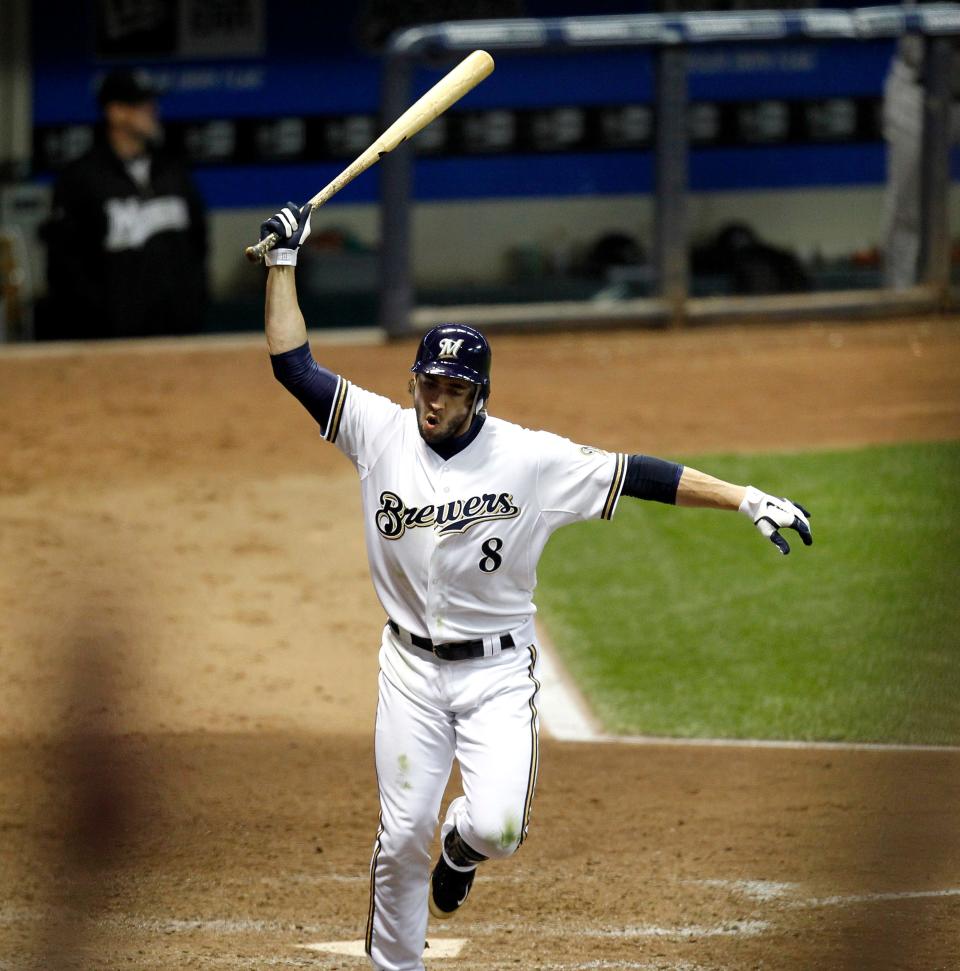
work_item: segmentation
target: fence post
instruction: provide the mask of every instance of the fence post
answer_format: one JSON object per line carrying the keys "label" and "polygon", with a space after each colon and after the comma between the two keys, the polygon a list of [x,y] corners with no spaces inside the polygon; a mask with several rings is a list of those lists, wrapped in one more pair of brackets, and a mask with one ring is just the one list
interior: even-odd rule
{"label": "fence post", "polygon": [[[404,336],[408,331],[413,299],[410,262],[410,210],[412,190],[412,147],[405,142],[383,157],[380,163],[380,264],[378,306],[378,324],[389,337]],[[385,62],[381,103],[381,130],[386,129],[410,106],[411,60],[403,54],[389,53]]]}
{"label": "fence post", "polygon": [[948,197],[950,136],[952,37],[930,37],[926,39],[924,68],[925,80],[921,166],[921,231],[920,280],[940,291],[941,299],[946,299],[950,280],[950,251]]}
{"label": "fence post", "polygon": [[672,324],[679,327],[683,320],[688,289],[688,272],[686,218],[688,139],[687,128],[687,56],[686,47],[665,46],[656,52],[655,218],[654,263],[658,295],[669,301]]}

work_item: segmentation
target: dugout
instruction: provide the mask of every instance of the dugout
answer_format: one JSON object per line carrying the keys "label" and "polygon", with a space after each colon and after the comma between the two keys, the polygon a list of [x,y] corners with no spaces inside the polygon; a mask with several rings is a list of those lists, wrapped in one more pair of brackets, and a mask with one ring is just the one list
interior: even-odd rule
{"label": "dugout", "polygon": [[[922,22],[930,45],[952,37],[957,4],[791,12],[515,18],[507,21],[441,23],[392,34],[390,53],[358,47],[353,9],[325,14],[315,4],[269,5],[262,1],[240,4],[248,19],[216,44],[181,31],[154,38],[145,69],[164,87],[163,114],[169,141],[185,150],[210,211],[212,312],[206,330],[259,329],[261,321],[260,277],[237,257],[264,215],[290,198],[309,197],[361,152],[384,126],[476,43],[488,46],[499,62],[493,76],[413,141],[410,150],[389,157],[333,199],[315,218],[314,258],[303,268],[304,304],[318,326],[382,326],[393,332],[422,327],[452,310],[504,325],[642,324],[779,314],[909,312],[944,305],[942,286],[886,295],[879,290],[876,251],[885,159],[878,118],[883,77],[898,35]],[[15,110],[0,113],[0,163],[8,153],[0,195],[0,222],[14,229],[12,249],[30,286],[43,292],[43,247],[33,244],[55,170],[89,143],[95,81],[111,64],[145,62],[133,49],[95,50],[93,13],[102,3],[55,4],[61,15],[41,32],[21,1],[2,7],[0,36],[7,68],[0,94]],[[755,230],[762,245],[787,250],[816,275],[809,292],[742,299],[699,251],[739,222]],[[947,102],[930,100],[940,143],[928,157],[953,168],[935,170],[927,202],[937,219],[960,225],[960,153],[943,156]],[[628,7],[528,0],[524,12]],[[929,252],[939,254],[927,269],[951,272],[942,232]],[[595,244],[595,263],[612,266],[603,278],[583,270],[583,250]],[[666,116],[674,131],[654,122],[669,89],[676,104]],[[674,82],[664,86],[661,64],[672,63]],[[181,12],[201,5],[157,5]]]}
{"label": "dugout", "polygon": [[[383,91],[383,119],[395,118],[410,101],[410,74],[418,62],[443,60],[479,47],[507,57],[535,56],[548,52],[652,50],[654,60],[655,122],[652,126],[654,213],[652,256],[653,296],[643,299],[575,301],[487,306],[415,306],[410,271],[410,206],[414,150],[407,145],[383,159],[381,207],[382,254],[378,321],[385,332],[396,337],[453,318],[470,322],[535,327],[575,324],[674,324],[730,318],[744,319],[897,314],[943,309],[949,302],[950,272],[949,208],[952,38],[960,33],[960,5],[934,4],[922,7],[873,7],[845,10],[760,11],[455,22],[408,29],[390,39]],[[917,285],[903,290],[855,290],[742,298],[698,298],[691,295],[687,231],[688,164],[692,130],[688,88],[688,63],[691,51],[719,45],[860,42],[908,35],[922,36],[926,61],[923,79],[920,221],[921,251]]]}

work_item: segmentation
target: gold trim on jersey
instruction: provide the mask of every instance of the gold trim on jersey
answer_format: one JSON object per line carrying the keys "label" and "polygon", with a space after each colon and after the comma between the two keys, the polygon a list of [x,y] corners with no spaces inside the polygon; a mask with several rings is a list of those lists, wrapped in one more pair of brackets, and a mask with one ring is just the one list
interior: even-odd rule
{"label": "gold trim on jersey", "polygon": [[534,690],[530,698],[529,705],[531,713],[531,760],[526,794],[522,819],[522,824],[520,840],[518,845],[522,844],[527,834],[532,806],[533,796],[538,774],[539,758],[539,736],[537,722],[538,714],[535,700],[541,686],[534,674],[535,667],[538,656],[536,644],[531,644],[529,650],[531,657],[531,661],[528,671],[528,675],[534,686]]}
{"label": "gold trim on jersey", "polygon": [[349,386],[349,382],[342,378],[338,378],[338,384],[336,390],[328,424],[323,437],[331,443],[335,443],[338,433],[342,416],[344,404]]}
{"label": "gold trim on jersey", "polygon": [[377,863],[382,847],[381,837],[384,831],[382,812],[379,817],[379,822],[375,846],[370,865],[370,881],[368,914],[365,938],[365,953],[370,956],[372,947],[373,924],[375,907],[375,880]]}
{"label": "gold trim on jersey", "polygon": [[602,519],[611,519],[616,508],[624,482],[627,463],[626,455],[622,453],[616,453],[616,463],[612,482],[606,498],[601,516]]}

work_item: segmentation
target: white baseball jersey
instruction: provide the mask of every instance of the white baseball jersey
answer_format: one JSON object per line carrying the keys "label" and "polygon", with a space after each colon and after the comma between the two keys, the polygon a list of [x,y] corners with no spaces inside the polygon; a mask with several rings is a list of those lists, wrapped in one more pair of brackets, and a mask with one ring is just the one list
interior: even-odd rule
{"label": "white baseball jersey", "polygon": [[626,456],[582,446],[548,432],[532,430],[489,416],[474,441],[447,461],[430,448],[420,436],[415,412],[339,378],[334,401],[323,435],[352,460],[360,475],[366,545],[374,587],[389,617],[409,632],[442,644],[515,631],[532,641],[533,594],[538,560],[551,533],[563,524],[594,518],[612,518],[625,480]]}

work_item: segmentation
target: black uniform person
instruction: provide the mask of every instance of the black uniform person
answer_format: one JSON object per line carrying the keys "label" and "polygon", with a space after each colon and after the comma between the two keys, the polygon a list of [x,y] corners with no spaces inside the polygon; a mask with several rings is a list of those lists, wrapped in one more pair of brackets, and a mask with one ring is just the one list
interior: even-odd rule
{"label": "black uniform person", "polygon": [[39,338],[96,338],[197,332],[201,327],[206,299],[206,222],[203,202],[184,164],[159,148],[161,132],[157,109],[157,90],[139,73],[119,71],[106,75],[98,93],[103,122],[93,148],[66,167],[55,184],[52,215],[47,227],[49,300],[46,313],[38,323]]}

